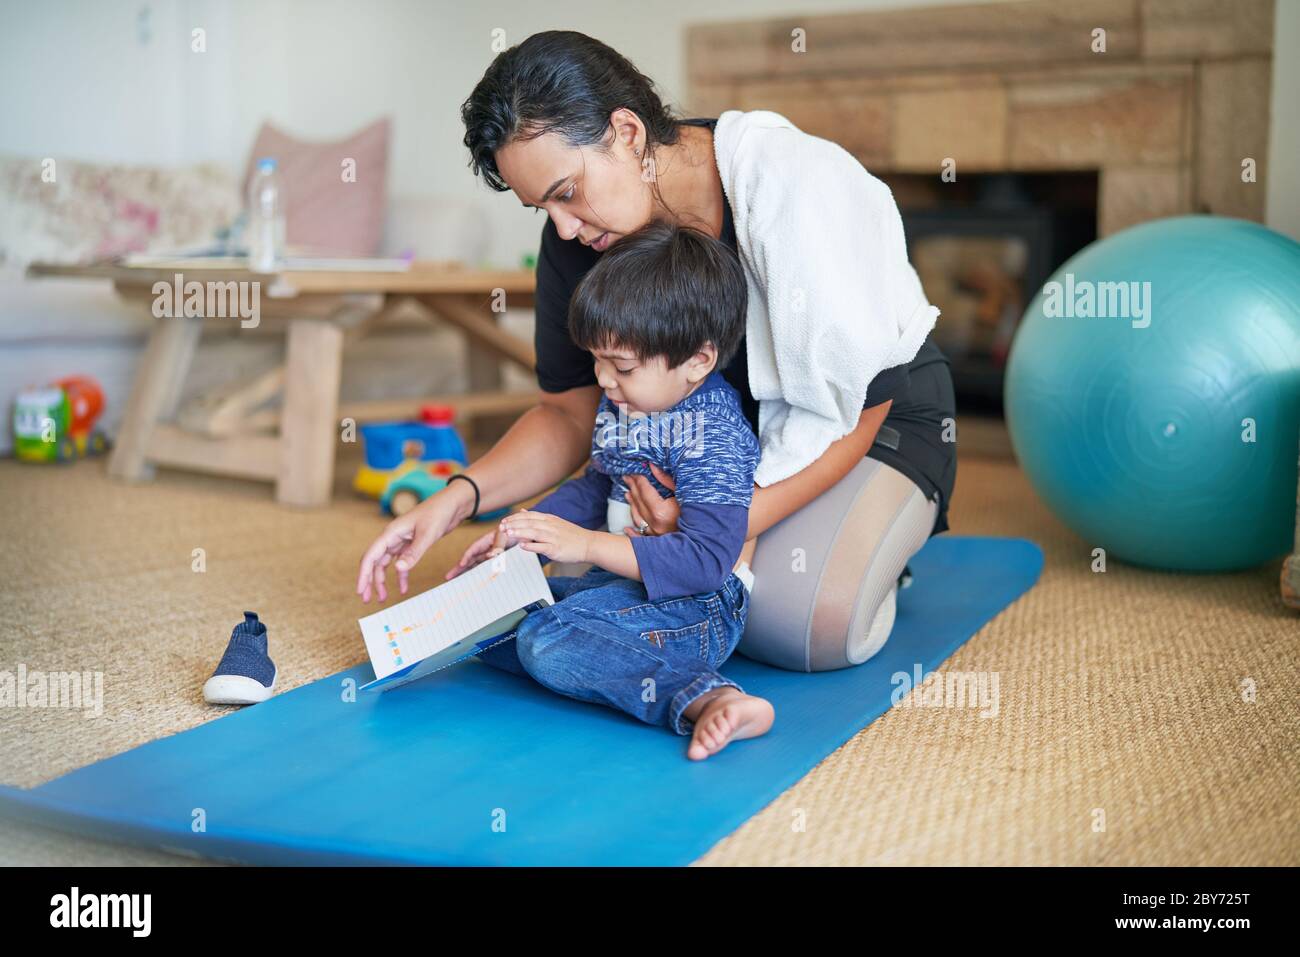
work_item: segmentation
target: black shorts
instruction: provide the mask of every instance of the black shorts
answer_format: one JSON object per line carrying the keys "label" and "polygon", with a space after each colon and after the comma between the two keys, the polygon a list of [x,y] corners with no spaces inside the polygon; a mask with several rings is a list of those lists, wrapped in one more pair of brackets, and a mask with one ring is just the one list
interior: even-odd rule
{"label": "black shorts", "polygon": [[897,394],[875,442],[866,455],[900,471],[921,488],[925,495],[940,506],[931,535],[948,530],[947,509],[954,489],[956,473],[956,410],[953,384],[948,359],[928,338],[908,367],[907,384]]}

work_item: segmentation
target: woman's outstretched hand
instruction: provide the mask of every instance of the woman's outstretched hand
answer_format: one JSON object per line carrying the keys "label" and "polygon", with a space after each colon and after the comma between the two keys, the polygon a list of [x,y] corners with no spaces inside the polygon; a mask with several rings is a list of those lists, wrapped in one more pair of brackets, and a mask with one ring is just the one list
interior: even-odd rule
{"label": "woman's outstretched hand", "polygon": [[[386,576],[390,563],[396,570],[400,594],[407,594],[409,572],[431,546],[458,524],[461,504],[455,496],[444,491],[434,495],[406,514],[394,519],[364,553],[360,563],[356,591],[364,603],[369,603],[373,588],[379,601],[387,600]],[[465,486],[469,483],[457,482],[448,486]]]}
{"label": "woman's outstretched hand", "polygon": [[[626,534],[634,538],[640,534],[634,526],[643,521],[650,526],[648,534],[661,535],[677,531],[680,506],[675,497],[666,499],[661,497],[649,480],[642,475],[629,475],[625,477],[627,494],[634,524],[625,529]],[[666,488],[675,490],[675,479],[652,463],[648,463],[655,478]]]}

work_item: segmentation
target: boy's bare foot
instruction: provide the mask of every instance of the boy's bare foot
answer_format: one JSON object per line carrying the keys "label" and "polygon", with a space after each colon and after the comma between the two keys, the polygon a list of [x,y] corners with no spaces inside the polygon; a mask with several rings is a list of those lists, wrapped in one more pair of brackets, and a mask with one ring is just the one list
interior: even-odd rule
{"label": "boy's bare foot", "polygon": [[[687,711],[686,717],[694,722],[693,736],[686,755],[693,760],[702,760],[719,751],[731,741],[760,736],[769,730],[774,720],[774,709],[770,702],[765,699],[745,694],[733,687],[725,686],[702,695]],[[697,711],[697,717],[692,718],[690,711]]]}

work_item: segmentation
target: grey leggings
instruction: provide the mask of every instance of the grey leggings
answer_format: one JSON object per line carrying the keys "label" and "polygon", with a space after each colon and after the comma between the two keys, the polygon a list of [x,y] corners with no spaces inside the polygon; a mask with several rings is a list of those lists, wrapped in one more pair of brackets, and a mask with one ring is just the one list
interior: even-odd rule
{"label": "grey leggings", "polygon": [[[866,458],[821,496],[758,536],[752,567],[755,579],[745,632],[736,650],[747,657],[795,672],[833,670],[863,663],[880,649],[892,629],[897,580],[909,558],[928,540],[939,508],[909,477],[877,459]],[[552,563],[552,574],[578,575],[590,564]]]}
{"label": "grey leggings", "polygon": [[909,558],[930,538],[938,508],[909,477],[877,459],[866,458],[822,495],[759,536],[753,562],[755,580],[746,630],[737,651],[750,658],[791,671],[830,671],[861,663],[879,651],[892,628],[897,579]]}

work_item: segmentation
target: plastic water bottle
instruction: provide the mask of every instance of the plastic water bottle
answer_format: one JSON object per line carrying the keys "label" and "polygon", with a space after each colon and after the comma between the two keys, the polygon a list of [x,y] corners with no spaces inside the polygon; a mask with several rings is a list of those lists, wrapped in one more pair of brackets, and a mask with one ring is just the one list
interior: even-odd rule
{"label": "plastic water bottle", "polygon": [[275,272],[282,261],[284,251],[285,231],[284,197],[281,189],[275,158],[258,159],[256,170],[250,182],[248,197],[248,232],[249,268],[252,272],[265,273]]}

